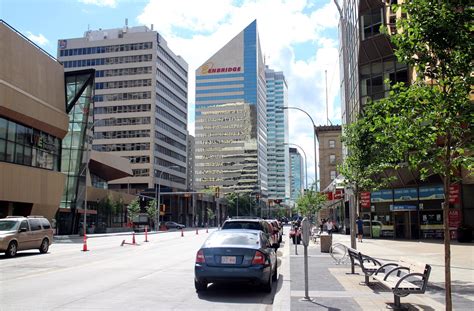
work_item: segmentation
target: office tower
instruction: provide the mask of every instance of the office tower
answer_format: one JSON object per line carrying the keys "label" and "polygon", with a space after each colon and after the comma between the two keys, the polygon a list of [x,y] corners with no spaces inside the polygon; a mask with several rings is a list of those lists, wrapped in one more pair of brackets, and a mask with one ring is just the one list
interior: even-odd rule
{"label": "office tower", "polygon": [[126,192],[135,193],[148,189],[154,189],[156,185],[182,190],[186,190],[187,146],[187,64],[181,57],[174,54],[160,34],[144,26],[130,28],[126,26],[122,28],[104,30],[100,29],[87,31],[82,38],[67,39],[59,40],[58,45],[59,60],[63,63],[66,71],[90,68],[96,68],[94,107],[94,134],[93,149],[112,153],[129,159],[132,165],[133,177],[120,179],[109,183],[109,189],[121,189]]}
{"label": "office tower", "polygon": [[269,200],[283,200],[290,197],[289,160],[289,155],[287,146],[288,142],[288,127],[287,110],[282,108],[288,106],[288,87],[283,72],[276,72],[267,66],[265,71],[266,83],[267,123],[267,161],[268,183],[268,196]]}
{"label": "office tower", "polygon": [[194,160],[195,140],[194,136],[188,134],[188,152],[187,159],[188,163],[187,176],[187,188],[190,190],[194,190],[194,165],[195,167]]}
{"label": "office tower", "polygon": [[341,164],[342,160],[341,125],[330,125],[328,126],[317,126],[315,130],[319,143],[319,167],[320,187],[321,191],[324,191],[338,175],[337,170],[337,166]]}
{"label": "office tower", "polygon": [[218,186],[223,194],[234,191],[256,194],[265,201],[267,196],[267,156],[265,80],[265,68],[260,46],[257,28],[257,22],[254,21],[218,51],[196,70],[196,111],[195,164],[195,183],[196,189],[201,189]]}
{"label": "office tower", "polygon": [[304,168],[303,159],[301,155],[296,148],[291,148],[290,146],[289,150],[290,164],[290,177],[289,175],[290,183],[290,200],[294,202],[298,199],[298,197],[304,193]]}

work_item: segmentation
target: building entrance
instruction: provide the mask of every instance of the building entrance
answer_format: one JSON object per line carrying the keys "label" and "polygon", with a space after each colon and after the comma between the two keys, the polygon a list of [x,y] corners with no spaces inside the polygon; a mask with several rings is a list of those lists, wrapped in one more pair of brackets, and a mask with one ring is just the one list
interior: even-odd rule
{"label": "building entrance", "polygon": [[394,213],[395,233],[395,238],[398,239],[410,239],[411,237],[411,225],[410,212],[406,211],[407,212],[398,212]]}

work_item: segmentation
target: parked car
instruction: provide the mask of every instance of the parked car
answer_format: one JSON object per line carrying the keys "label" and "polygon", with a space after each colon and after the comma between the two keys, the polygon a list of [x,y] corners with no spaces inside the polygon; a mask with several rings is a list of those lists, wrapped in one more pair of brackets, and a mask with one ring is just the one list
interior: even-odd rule
{"label": "parked car", "polygon": [[233,229],[241,229],[260,230],[264,232],[269,240],[272,246],[278,248],[279,246],[278,240],[274,234],[272,226],[267,221],[260,219],[254,219],[246,218],[248,219],[243,219],[237,218],[239,219],[229,219],[224,222],[222,226],[222,230]]}
{"label": "parked car", "polygon": [[270,223],[273,229],[274,234],[276,235],[275,238],[278,242],[278,243],[279,244],[282,242],[283,230],[282,226],[280,225],[279,221],[272,219],[270,219],[266,221],[269,223]]}
{"label": "parked car", "polygon": [[[379,221],[372,220],[370,224],[370,221],[368,220],[363,220],[363,235],[366,236],[370,236],[370,230],[371,230],[370,226],[372,223],[372,229],[373,231],[378,229],[379,231],[383,230],[382,229],[383,224]],[[375,229],[376,227],[377,229]]]}
{"label": "parked car", "polygon": [[271,292],[272,288],[272,282],[278,279],[276,251],[272,246],[265,233],[260,230],[227,229],[214,232],[210,235],[196,254],[195,267],[195,277],[194,281],[196,291],[202,291],[206,290],[209,283],[217,283],[223,281],[227,282],[231,281],[248,281],[260,285],[265,292]]}
{"label": "parked car", "polygon": [[167,221],[169,222],[165,222],[165,227],[168,229],[184,229],[186,226],[182,224],[177,223],[172,221]]}
{"label": "parked car", "polygon": [[0,219],[0,252],[4,252],[6,257],[15,257],[18,251],[33,249],[38,249],[42,253],[47,253],[51,244],[53,241],[53,230],[48,220],[41,216],[31,216],[27,217],[17,216],[9,216],[6,218]]}

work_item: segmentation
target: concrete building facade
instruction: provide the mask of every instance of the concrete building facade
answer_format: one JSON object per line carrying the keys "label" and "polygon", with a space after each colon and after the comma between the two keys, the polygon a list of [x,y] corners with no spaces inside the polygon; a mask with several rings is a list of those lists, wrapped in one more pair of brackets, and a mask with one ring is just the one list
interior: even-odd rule
{"label": "concrete building facade", "polygon": [[87,31],[82,38],[64,39],[58,41],[58,57],[67,71],[89,68],[95,68],[94,125],[93,150],[108,152],[131,160],[133,177],[124,178],[109,182],[109,188],[131,193],[138,193],[147,189],[153,189],[158,185],[170,189],[186,190],[187,186],[187,77],[188,65],[182,58],[171,51],[163,37],[158,33],[147,27],[130,27],[126,26],[122,28]]}
{"label": "concrete building facade", "polygon": [[330,125],[328,126],[316,126],[316,133],[319,143],[319,148],[318,152],[319,156],[318,160],[319,164],[320,190],[323,191],[335,180],[338,174],[336,167],[342,163],[342,153],[341,130],[341,125]]}

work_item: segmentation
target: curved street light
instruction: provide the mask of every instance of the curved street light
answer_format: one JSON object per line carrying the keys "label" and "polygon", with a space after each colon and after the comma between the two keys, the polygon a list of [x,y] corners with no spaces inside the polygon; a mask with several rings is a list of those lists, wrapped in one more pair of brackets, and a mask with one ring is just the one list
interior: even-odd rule
{"label": "curved street light", "polygon": [[316,186],[316,191],[317,189],[317,143],[316,130],[316,126],[313,119],[308,112],[298,107],[288,106],[277,106],[276,109],[284,110],[285,109],[293,109],[298,110],[306,114],[310,119],[312,123],[313,127],[312,132],[313,132],[314,142],[314,182]]}

